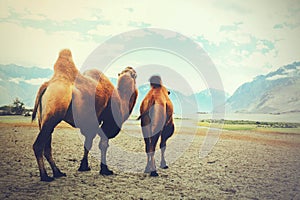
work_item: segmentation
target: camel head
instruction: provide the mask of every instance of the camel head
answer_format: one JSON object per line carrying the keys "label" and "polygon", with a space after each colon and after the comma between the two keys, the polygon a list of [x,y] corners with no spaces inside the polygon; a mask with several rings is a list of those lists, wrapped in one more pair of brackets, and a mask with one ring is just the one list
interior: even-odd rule
{"label": "camel head", "polygon": [[162,82],[161,77],[157,75],[154,75],[149,79],[150,85],[152,88],[160,88],[162,86]]}
{"label": "camel head", "polygon": [[159,88],[167,95],[171,94],[170,93],[170,91],[166,89],[163,85],[161,78],[159,75],[153,75],[149,80],[151,88]]}
{"label": "camel head", "polygon": [[118,74],[119,77],[125,74],[129,75],[132,77],[130,78],[136,79],[137,76],[136,71],[131,67],[129,66],[125,68],[122,72]]}
{"label": "camel head", "polygon": [[122,72],[118,74],[118,83],[117,87],[120,92],[123,93],[127,93],[130,95],[135,91],[136,87],[136,79],[137,75],[135,70],[131,67],[126,67]]}

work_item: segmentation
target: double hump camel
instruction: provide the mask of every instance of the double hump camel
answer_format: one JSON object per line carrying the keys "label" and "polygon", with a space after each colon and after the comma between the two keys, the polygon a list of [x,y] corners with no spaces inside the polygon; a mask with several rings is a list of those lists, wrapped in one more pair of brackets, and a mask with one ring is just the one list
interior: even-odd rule
{"label": "double hump camel", "polygon": [[172,135],[174,131],[173,114],[173,106],[171,101],[168,96],[170,92],[163,86],[162,81],[160,76],[152,76],[150,79],[150,90],[145,97],[142,102],[140,108],[140,117],[137,119],[141,119],[141,123],[143,135],[145,143],[145,148],[147,155],[147,164],[145,169],[145,173],[150,173],[150,176],[158,176],[156,169],[155,161],[154,156],[156,147],[159,137],[161,138],[160,146],[161,152],[161,160],[160,167],[164,169],[168,168],[165,158],[166,142]]}
{"label": "double hump camel", "polygon": [[[51,146],[52,136],[54,129],[61,121],[65,121],[72,126],[80,129],[81,133],[85,136],[84,147],[84,154],[78,171],[86,171],[90,170],[88,163],[88,155],[91,148],[94,137],[98,134],[101,138],[99,145],[101,152],[100,174],[105,175],[110,175],[114,173],[108,169],[106,162],[106,156],[109,139],[113,138],[120,132],[123,122],[127,120],[135,104],[138,93],[136,86],[136,73],[133,68],[128,67],[118,74],[118,83],[116,89],[103,73],[95,69],[89,70],[81,74],[77,69],[72,59],[72,55],[70,50],[65,49],[60,52],[57,60],[54,66],[54,76],[48,81],[41,85],[37,94],[32,119],[34,120],[37,114],[40,131],[33,146],[40,173],[40,180],[49,182],[60,177],[66,176],[66,174],[60,171],[53,159]],[[43,155],[48,160],[53,172],[53,177],[48,176],[44,166]]]}

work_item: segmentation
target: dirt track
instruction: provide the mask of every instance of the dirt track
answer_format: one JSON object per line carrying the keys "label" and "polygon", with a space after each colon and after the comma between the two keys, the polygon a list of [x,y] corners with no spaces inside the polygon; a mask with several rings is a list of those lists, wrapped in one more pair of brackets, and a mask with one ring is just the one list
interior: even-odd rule
{"label": "dirt track", "polygon": [[[115,166],[111,166],[116,175],[105,177],[99,175],[99,160],[90,156],[92,171],[83,173],[77,171],[82,154],[82,142],[75,129],[64,127],[57,128],[53,135],[54,160],[63,172],[67,173],[67,177],[61,178],[49,183],[39,182],[37,165],[33,154],[32,145],[39,129],[34,125],[20,123],[16,124],[0,122],[0,138],[1,146],[0,153],[1,157],[0,164],[0,199],[35,199],[39,198],[50,199],[110,199],[114,198],[127,199],[262,199],[300,199],[300,134],[265,134],[249,132],[223,132],[219,141],[210,154],[203,159],[199,159],[199,149],[206,133],[204,129],[200,129],[188,149],[184,151],[181,157],[169,165],[169,170],[158,169],[160,176],[152,179],[142,172],[126,172],[119,170]],[[121,132],[116,138],[111,141],[114,145],[120,144],[127,148],[141,153],[145,150],[142,138],[134,137]],[[140,134],[137,127],[126,126],[126,132],[132,130],[132,134]],[[116,157],[125,155],[110,155],[113,153],[108,151],[108,165]],[[144,159],[139,162],[144,167]],[[180,135],[185,136],[185,132],[181,131]],[[47,164],[49,175],[51,171]]]}

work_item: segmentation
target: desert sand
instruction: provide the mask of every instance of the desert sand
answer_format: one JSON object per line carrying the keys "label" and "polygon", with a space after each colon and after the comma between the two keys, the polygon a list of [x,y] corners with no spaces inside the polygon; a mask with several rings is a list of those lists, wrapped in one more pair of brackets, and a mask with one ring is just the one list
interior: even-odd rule
{"label": "desert sand", "polygon": [[[32,147],[38,132],[37,122],[31,123],[29,118],[13,121],[0,117],[0,141],[1,145],[0,174],[0,199],[132,199],[300,199],[300,134],[290,133],[257,132],[249,131],[223,131],[217,143],[207,157],[199,158],[199,151],[208,130],[204,128],[197,129],[195,135],[187,128],[177,129],[176,133],[179,137],[172,137],[168,143],[193,137],[191,141],[186,147],[178,145],[178,149],[169,149],[169,154],[175,151],[182,151],[181,156],[169,163],[169,170],[158,169],[159,177],[151,177],[141,171],[145,166],[144,143],[141,137],[141,131],[137,122],[130,121],[124,125],[123,130],[116,138],[110,141],[111,146],[117,146],[130,153],[136,152],[140,155],[136,161],[136,166],[132,166],[132,159],[124,154],[108,150],[108,165],[116,174],[108,177],[99,175],[99,161],[96,156],[90,155],[91,172],[77,172],[83,152],[83,147],[80,135],[76,129],[63,125],[56,128],[53,134],[53,154],[57,165],[63,172],[67,173],[67,177],[60,178],[48,183],[39,181],[39,174]],[[112,160],[122,158],[124,162],[118,164]],[[52,174],[48,162],[47,165],[48,175]]]}

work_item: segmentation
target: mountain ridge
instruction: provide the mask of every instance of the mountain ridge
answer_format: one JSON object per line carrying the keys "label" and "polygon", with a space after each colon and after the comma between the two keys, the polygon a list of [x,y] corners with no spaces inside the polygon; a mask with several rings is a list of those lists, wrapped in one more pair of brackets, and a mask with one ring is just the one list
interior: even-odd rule
{"label": "mountain ridge", "polygon": [[[11,104],[16,97],[17,97],[23,101],[27,107],[33,107],[34,102],[37,91],[39,87],[43,82],[48,80],[52,77],[53,73],[53,69],[46,69],[35,67],[26,67],[15,65],[16,64],[2,65],[0,63],[0,92],[3,94],[0,100],[0,105],[7,105]],[[207,89],[191,95],[185,95],[181,92],[175,90],[171,90],[170,98],[174,105],[174,113],[180,115],[189,113],[204,112],[211,112],[213,106],[211,98],[212,93],[217,96],[223,96],[229,97],[228,93],[226,93],[220,90],[212,89]],[[138,86],[139,93],[136,105],[133,111],[137,115],[139,112],[139,106],[141,102],[149,90],[150,88],[149,84]],[[116,78],[108,77],[115,86],[118,83]]]}
{"label": "mountain ridge", "polygon": [[226,108],[227,112],[255,113],[276,113],[299,112],[300,110],[300,90],[300,62],[294,62],[294,63],[283,66],[265,75],[261,75],[257,76],[250,82],[242,84],[226,102]]}
{"label": "mountain ridge", "polygon": [[[242,84],[231,96],[227,93],[220,90],[209,88],[188,96],[179,91],[171,90],[170,98],[174,105],[174,114],[205,112],[217,111],[216,106],[225,106],[227,113],[275,113],[300,112],[300,62],[295,62],[281,67],[265,75],[257,75],[252,81]],[[23,101],[27,107],[33,107],[36,93],[41,83],[50,79],[53,73],[53,69],[47,69],[36,67],[24,67],[13,64],[5,65],[0,65],[0,93],[2,94],[0,100],[0,105],[10,105],[16,97]],[[142,100],[150,88],[147,84],[138,87],[139,93],[136,106],[135,105],[133,112],[139,114],[139,105]],[[109,77],[112,83],[116,85],[118,79]],[[215,97],[215,109],[212,100],[212,96]],[[225,96],[226,103],[221,101]]]}

